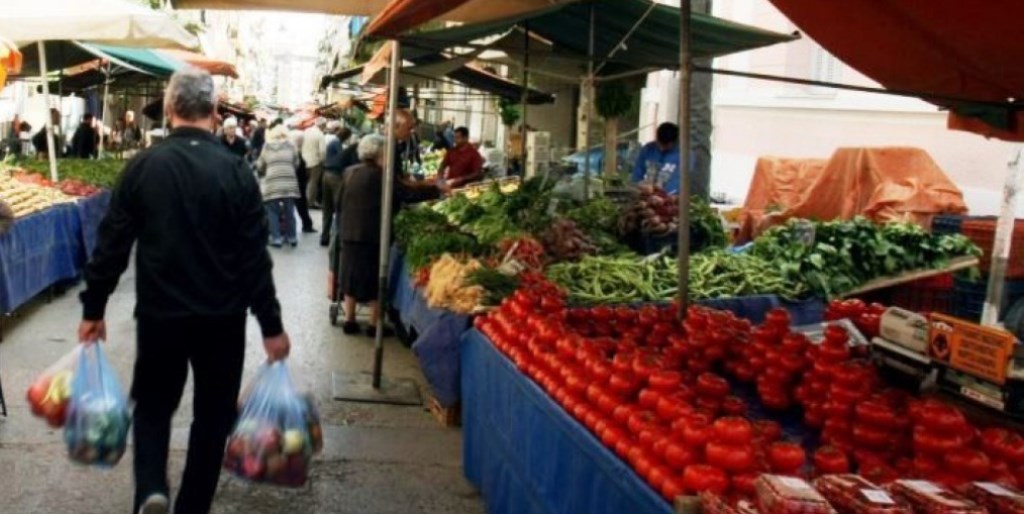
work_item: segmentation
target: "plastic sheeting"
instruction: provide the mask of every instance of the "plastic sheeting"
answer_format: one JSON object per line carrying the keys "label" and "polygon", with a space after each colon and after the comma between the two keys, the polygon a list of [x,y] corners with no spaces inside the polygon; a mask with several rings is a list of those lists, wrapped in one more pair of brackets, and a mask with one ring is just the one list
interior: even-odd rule
{"label": "plastic sheeting", "polygon": [[877,221],[912,221],[928,228],[935,214],[962,214],[967,212],[962,193],[923,149],[909,147],[886,147],[882,148],[839,148],[822,168],[822,160],[765,158],[759,160],[744,209],[744,222],[739,239],[740,243],[755,237],[768,228],[792,218],[804,218],[820,220],[845,219],[861,216]]}
{"label": "plastic sheeting", "polygon": [[669,514],[673,512],[668,503],[652,490],[626,464],[604,447],[581,425],[568,415],[535,384],[522,374],[479,332],[470,329],[462,338],[463,444],[464,470],[467,478],[482,492],[489,514],[623,514]]}
{"label": "plastic sheeting", "polygon": [[470,325],[470,317],[453,313],[442,309],[429,308],[421,291],[414,287],[400,251],[396,246],[392,248],[390,267],[391,305],[397,310],[404,325],[418,334],[411,347],[420,362],[421,368],[435,398],[445,408],[455,406],[460,401],[460,366],[459,341]]}
{"label": "plastic sheeting", "polygon": [[17,220],[10,231],[0,236],[0,313],[10,313],[52,285],[62,280],[75,278],[80,272],[84,261],[81,220],[77,206],[73,204],[63,204]]}

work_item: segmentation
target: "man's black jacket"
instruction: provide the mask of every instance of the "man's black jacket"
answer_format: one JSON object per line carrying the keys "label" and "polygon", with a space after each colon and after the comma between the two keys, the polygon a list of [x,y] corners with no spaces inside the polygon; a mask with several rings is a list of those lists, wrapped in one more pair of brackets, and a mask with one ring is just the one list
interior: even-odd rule
{"label": "man's black jacket", "polygon": [[137,314],[141,317],[171,319],[195,316],[227,316],[244,313],[249,307],[259,320],[265,338],[282,333],[280,310],[271,273],[272,262],[266,248],[268,233],[266,217],[258,184],[249,166],[230,152],[209,132],[192,128],[175,129],[165,141],[141,153],[128,163],[113,193],[109,209],[100,226],[97,246],[85,271],[87,289],[81,294],[85,320],[103,319],[106,304],[128,262],[133,244],[137,241]]}

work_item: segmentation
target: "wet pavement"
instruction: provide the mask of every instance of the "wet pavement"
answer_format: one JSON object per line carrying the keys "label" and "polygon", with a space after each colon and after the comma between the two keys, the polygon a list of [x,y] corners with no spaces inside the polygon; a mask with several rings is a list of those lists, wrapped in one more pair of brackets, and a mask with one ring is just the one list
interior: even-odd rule
{"label": "wet pavement", "polygon": [[[212,513],[237,513],[352,513],[371,514],[450,513],[469,514],[483,512],[482,499],[461,474],[461,431],[440,426],[424,408],[342,402],[332,400],[331,372],[360,373],[372,369],[373,342],[369,337],[346,337],[338,327],[330,326],[325,281],[327,252],[317,245],[317,234],[306,234],[297,249],[272,249],[275,265],[274,273],[287,329],[293,344],[289,365],[295,383],[315,394],[324,421],[325,449],[315,460],[309,485],[297,490],[250,485],[223,473]],[[73,348],[80,312],[76,287],[48,303],[42,298],[7,321],[0,349],[0,376],[10,415],[0,419],[0,514],[130,513],[132,485],[130,453],[115,469],[103,470],[74,465],[66,457],[60,431],[52,430],[30,413],[23,395],[33,377]],[[135,278],[131,268],[123,277],[108,306],[108,354],[127,389],[135,353],[135,326],[131,316],[135,298]],[[191,380],[174,421],[169,474],[173,490],[180,479],[191,418]],[[424,392],[427,388],[412,352],[393,339],[385,343],[384,376],[395,378],[413,378]],[[257,322],[250,316],[245,377],[249,377],[264,358]]]}

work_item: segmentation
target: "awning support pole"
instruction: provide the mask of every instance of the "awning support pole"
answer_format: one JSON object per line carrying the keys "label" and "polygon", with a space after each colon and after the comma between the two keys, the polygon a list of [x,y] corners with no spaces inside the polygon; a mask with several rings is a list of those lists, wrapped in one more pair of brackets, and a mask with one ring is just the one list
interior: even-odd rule
{"label": "awning support pole", "polygon": [[50,103],[50,91],[48,79],[48,73],[45,46],[45,42],[38,40],[37,45],[40,62],[40,71],[44,96],[45,106],[47,147],[50,170],[50,177],[53,182],[58,182],[58,177],[54,131]]}
{"label": "awning support pole", "polygon": [[1009,161],[1004,188],[1001,210],[997,223],[992,252],[991,266],[987,288],[987,293],[981,321],[983,325],[993,326],[998,322],[999,312],[1001,308],[1007,264],[1015,230],[1015,216],[1017,201],[1017,194],[1021,186],[1022,170],[1024,166],[1024,146],[1016,150],[1014,157]]}
{"label": "awning support pole", "polygon": [[390,260],[391,232],[394,180],[395,154],[397,144],[395,130],[396,112],[398,108],[398,97],[399,77],[401,72],[400,43],[395,39],[392,44],[390,67],[388,73],[388,90],[386,126],[386,134],[384,178],[382,192],[379,275],[378,304],[379,313],[377,317],[372,378],[372,387],[378,391],[381,386],[383,351],[383,332],[386,302],[388,295],[388,269]]}
{"label": "awning support pole", "polygon": [[[109,62],[106,67],[104,85],[102,117],[99,132],[99,146],[97,155],[102,157],[105,153],[105,127],[108,122],[109,108],[109,87],[111,80],[111,67]],[[111,130],[113,130],[114,125],[111,123]]]}
{"label": "awning support pole", "polygon": [[588,72],[584,85],[586,97],[586,105],[584,139],[585,170],[584,174],[583,197],[585,202],[589,202],[590,198],[591,162],[590,146],[592,122],[596,92],[594,86],[595,29],[595,8],[592,1],[589,5],[589,29],[588,52]]}
{"label": "awning support pole", "polygon": [[[530,41],[529,22],[524,22],[523,30],[524,36],[524,58],[522,84],[521,105],[522,112],[521,115],[521,137],[520,166],[522,175],[525,176],[527,147],[527,139],[528,133],[527,129],[529,89],[528,82],[529,75]],[[507,136],[511,138],[512,133]]]}
{"label": "awning support pole", "polygon": [[690,254],[690,224],[689,207],[691,192],[690,169],[690,79],[691,73],[690,36],[691,0],[680,0],[680,28],[679,99],[678,103],[679,147],[680,152],[678,173],[680,178],[680,187],[678,199],[679,220],[678,239],[678,266],[679,278],[678,291],[679,319],[685,318],[689,302],[688,290],[689,286]]}

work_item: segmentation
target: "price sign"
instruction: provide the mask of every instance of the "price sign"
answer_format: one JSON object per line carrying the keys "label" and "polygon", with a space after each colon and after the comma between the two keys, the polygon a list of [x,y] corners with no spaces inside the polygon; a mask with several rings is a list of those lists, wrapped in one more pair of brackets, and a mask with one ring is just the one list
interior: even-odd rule
{"label": "price sign", "polygon": [[1005,382],[1007,367],[1012,356],[1016,339],[1012,334],[1004,330],[982,326],[940,314],[933,314],[931,318],[931,327],[929,335],[929,352],[932,359],[945,363],[955,369],[1000,385]]}

